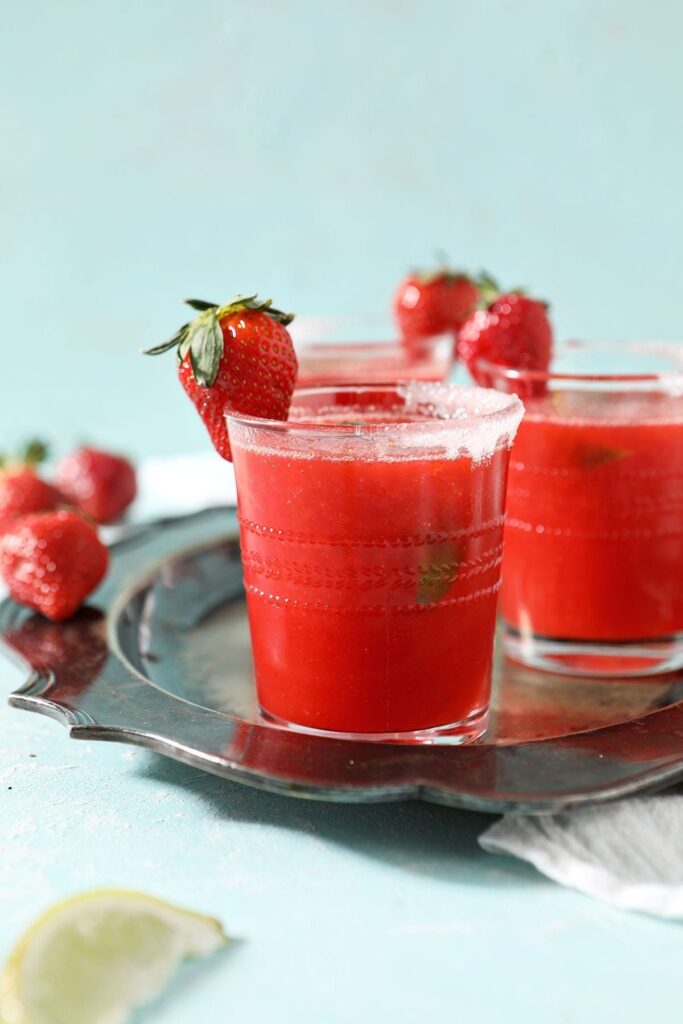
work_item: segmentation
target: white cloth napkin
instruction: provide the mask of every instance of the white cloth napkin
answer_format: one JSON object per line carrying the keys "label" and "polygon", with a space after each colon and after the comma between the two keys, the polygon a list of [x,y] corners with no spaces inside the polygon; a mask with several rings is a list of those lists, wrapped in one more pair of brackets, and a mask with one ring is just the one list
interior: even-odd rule
{"label": "white cloth napkin", "polygon": [[130,518],[132,522],[140,522],[159,517],[185,514],[207,507],[236,504],[235,480],[233,466],[212,452],[198,455],[186,455],[145,460],[138,468],[139,494],[131,509]]}
{"label": "white cloth napkin", "polygon": [[555,881],[624,909],[639,911],[668,918],[683,918],[683,786],[663,794],[623,800],[619,802],[554,815],[530,816],[507,815],[485,831],[479,838],[480,845],[488,852],[510,854],[528,861],[544,874]]}

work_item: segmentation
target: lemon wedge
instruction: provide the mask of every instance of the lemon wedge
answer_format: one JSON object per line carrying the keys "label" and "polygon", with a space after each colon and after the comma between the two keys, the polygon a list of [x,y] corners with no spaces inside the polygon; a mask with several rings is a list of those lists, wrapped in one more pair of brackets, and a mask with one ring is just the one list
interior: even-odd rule
{"label": "lemon wedge", "polygon": [[113,889],[83,893],[53,906],[30,926],[9,956],[0,983],[0,1024],[126,1024],[130,1011],[160,994],[181,961],[210,954],[229,941],[217,919],[186,910],[139,892]]}

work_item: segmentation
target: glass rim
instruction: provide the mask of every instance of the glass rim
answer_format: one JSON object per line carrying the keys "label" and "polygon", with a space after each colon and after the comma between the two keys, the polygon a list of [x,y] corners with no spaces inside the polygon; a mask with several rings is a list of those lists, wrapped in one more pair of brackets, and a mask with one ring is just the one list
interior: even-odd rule
{"label": "glass rim", "polygon": [[[400,331],[395,322],[385,314],[297,314],[289,329],[296,349],[305,348],[311,345],[351,345],[361,347],[368,344],[394,345],[400,346],[405,343]],[[435,343],[447,339],[453,345],[453,331],[444,330],[415,340],[419,342]]]}
{"label": "glass rim", "polygon": [[598,383],[638,383],[657,382],[683,379],[683,342],[662,341],[574,340],[570,339],[556,346],[553,354],[581,351],[608,351],[615,359],[619,353],[625,352],[670,356],[681,365],[670,370],[630,373],[626,372],[616,373],[541,370],[515,367],[483,358],[475,359],[474,364],[477,370],[515,381],[544,382],[553,381],[567,382],[576,381]]}
{"label": "glass rim", "polygon": [[292,400],[293,405],[297,396],[375,393],[394,394],[400,397],[402,392],[423,393],[427,399],[440,393],[452,397],[464,395],[470,400],[477,395],[485,395],[488,402],[497,407],[467,416],[456,418],[429,416],[407,422],[383,423],[300,423],[295,420],[277,420],[224,411],[226,422],[248,427],[285,433],[289,432],[312,437],[348,437],[413,432],[435,433],[451,430],[470,430],[479,426],[499,424],[503,430],[508,421],[515,419],[515,414],[523,410],[523,404],[517,395],[478,386],[458,385],[440,382],[407,381],[394,384],[346,384],[303,387],[295,389]]}
{"label": "glass rim", "polygon": [[355,354],[367,351],[372,355],[379,350],[390,350],[394,352],[401,352],[405,351],[407,355],[423,347],[436,348],[439,344],[453,346],[453,334],[443,333],[430,335],[415,339],[414,347],[408,347],[401,336],[397,334],[391,338],[382,337],[370,340],[363,340],[359,338],[326,340],[322,338],[314,338],[293,341],[295,350],[299,355],[307,355],[313,351],[317,354],[326,355],[330,354],[339,355]]}

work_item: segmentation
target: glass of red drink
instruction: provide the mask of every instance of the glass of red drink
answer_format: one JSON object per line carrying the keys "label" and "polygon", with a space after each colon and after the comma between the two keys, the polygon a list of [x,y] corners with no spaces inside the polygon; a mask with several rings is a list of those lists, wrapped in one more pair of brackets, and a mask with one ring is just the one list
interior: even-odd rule
{"label": "glass of red drink", "polygon": [[408,342],[395,336],[395,331],[383,318],[327,317],[297,317],[290,329],[294,340],[299,366],[298,387],[327,386],[339,384],[382,384],[413,380],[440,382],[447,378],[453,365],[454,353],[454,337],[449,333],[431,336]]}
{"label": "glass of red drink", "polygon": [[502,391],[519,393],[527,406],[510,465],[502,597],[506,652],[527,665],[575,674],[642,675],[672,670],[683,665],[683,346],[648,343],[572,343],[558,349],[551,373],[545,374],[480,363],[482,378]]}
{"label": "glass of red drink", "polygon": [[407,385],[303,389],[296,392],[287,423],[232,416],[227,417],[237,483],[242,558],[258,698],[264,714],[283,724],[355,738],[429,741],[442,734],[459,743],[477,737],[485,728],[489,703],[492,652],[500,574],[505,489],[509,450],[524,408],[518,398],[483,389],[411,382]]}

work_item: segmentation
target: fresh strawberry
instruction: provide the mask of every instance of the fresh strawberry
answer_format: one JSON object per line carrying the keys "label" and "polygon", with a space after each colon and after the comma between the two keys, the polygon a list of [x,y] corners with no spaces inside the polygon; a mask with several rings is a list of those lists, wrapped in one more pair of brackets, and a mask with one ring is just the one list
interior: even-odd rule
{"label": "fresh strawberry", "polygon": [[402,335],[408,341],[458,330],[462,324],[476,307],[480,296],[478,285],[467,274],[446,270],[440,270],[432,274],[413,273],[401,281],[394,298],[394,314]]}
{"label": "fresh strawberry", "polygon": [[20,517],[28,514],[53,510],[64,503],[64,498],[57,489],[43,480],[30,468],[6,473],[0,476],[0,536]]}
{"label": "fresh strawberry", "polygon": [[71,616],[102,579],[108,566],[108,551],[99,539],[95,530],[80,514],[72,511],[57,511],[25,516],[16,522],[5,535],[0,545],[0,571],[14,600],[34,608],[53,621],[61,621]]}
{"label": "fresh strawberry", "polygon": [[28,444],[15,460],[9,461],[0,458],[0,537],[18,517],[32,513],[53,510],[65,500],[58,490],[37,475],[35,468],[46,456],[47,450],[41,442],[32,441]]}
{"label": "fresh strawberry", "polygon": [[474,379],[481,384],[491,383],[489,376],[479,365],[480,359],[516,369],[524,369],[544,371],[548,369],[552,353],[553,335],[545,304],[520,293],[512,292],[500,295],[485,309],[473,313],[462,326],[458,334],[457,350],[459,358],[467,367]]}
{"label": "fresh strawberry", "polygon": [[130,462],[121,456],[84,446],[60,461],[56,473],[57,483],[61,491],[76,506],[98,523],[109,523],[117,519],[135,498],[137,491],[136,472]]}
{"label": "fresh strawberry", "polygon": [[296,380],[298,365],[291,338],[286,328],[294,316],[273,308],[269,300],[261,302],[254,296],[239,297],[222,306],[196,299],[185,300],[199,315],[179,330],[170,341],[148,350],[146,354],[155,355],[173,348],[177,349],[178,373],[182,385],[197,409],[219,454],[228,461],[231,457],[225,412],[286,421]]}

